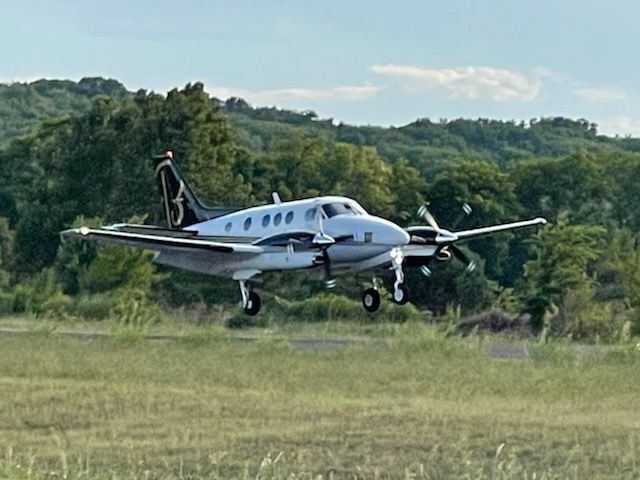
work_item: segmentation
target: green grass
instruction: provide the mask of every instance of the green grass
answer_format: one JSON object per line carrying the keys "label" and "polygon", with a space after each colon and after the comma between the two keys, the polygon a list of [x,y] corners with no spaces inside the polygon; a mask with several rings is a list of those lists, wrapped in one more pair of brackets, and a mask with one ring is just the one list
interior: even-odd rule
{"label": "green grass", "polygon": [[237,345],[221,334],[192,333],[180,341],[145,341],[127,344],[108,338],[90,341],[64,338],[50,332],[0,338],[0,478],[466,478],[535,479],[548,478],[636,478],[640,477],[640,354],[632,349],[578,357],[570,352],[541,349],[532,360],[505,361],[488,359],[479,340],[446,339],[432,329],[413,326],[409,335],[396,335],[385,348],[355,348],[338,351],[295,351],[278,334],[250,345]]}

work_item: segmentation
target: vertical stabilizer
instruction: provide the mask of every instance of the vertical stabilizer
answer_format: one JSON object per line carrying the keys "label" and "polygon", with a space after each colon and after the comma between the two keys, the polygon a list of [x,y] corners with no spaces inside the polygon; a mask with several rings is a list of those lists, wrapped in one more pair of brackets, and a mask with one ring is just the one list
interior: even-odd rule
{"label": "vertical stabilizer", "polygon": [[234,209],[223,207],[206,207],[200,202],[184,179],[179,170],[173,161],[173,153],[167,150],[164,154],[155,158],[156,164],[155,173],[158,180],[166,221],[169,228],[174,229],[181,229],[203,221],[231,213]]}

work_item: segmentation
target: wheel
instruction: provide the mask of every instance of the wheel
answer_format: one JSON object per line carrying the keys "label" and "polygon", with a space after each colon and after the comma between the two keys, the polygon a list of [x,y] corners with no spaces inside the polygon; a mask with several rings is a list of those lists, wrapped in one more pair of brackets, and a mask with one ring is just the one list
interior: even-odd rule
{"label": "wheel", "polygon": [[363,293],[362,298],[362,302],[365,309],[369,312],[374,312],[378,310],[380,305],[380,297],[379,293],[376,289],[372,288],[367,288]]}
{"label": "wheel", "polygon": [[248,297],[247,303],[244,307],[244,312],[249,315],[252,316],[256,315],[259,311],[261,306],[261,301],[259,295],[254,292],[250,290]]}
{"label": "wheel", "polygon": [[393,301],[399,305],[403,305],[407,303],[408,301],[408,292],[405,286],[401,284],[400,284],[396,290],[394,290],[393,297]]}

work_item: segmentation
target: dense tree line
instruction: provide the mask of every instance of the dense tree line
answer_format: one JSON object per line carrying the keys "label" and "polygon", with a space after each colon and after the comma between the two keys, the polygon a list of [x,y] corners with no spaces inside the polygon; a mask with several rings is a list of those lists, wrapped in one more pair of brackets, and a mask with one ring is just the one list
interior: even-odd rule
{"label": "dense tree line", "polygon": [[[525,232],[497,235],[464,246],[480,267],[469,273],[456,261],[432,265],[432,277],[409,273],[411,296],[416,305],[440,314],[459,304],[465,314],[493,307],[532,314],[535,324],[580,337],[628,335],[640,330],[640,277],[638,259],[640,157],[635,139],[616,139],[598,135],[596,126],[588,121],[553,118],[520,123],[489,120],[418,121],[400,128],[356,127],[318,119],[313,112],[298,113],[272,108],[255,109],[239,98],[224,103],[208,96],[200,82],[161,95],[146,91],[128,92],[116,81],[89,78],[78,83],[46,81],[0,87],[0,110],[6,113],[0,135],[0,257],[0,309],[42,311],[86,303],[95,306],[115,292],[140,292],[169,306],[202,301],[211,304],[238,300],[234,282],[151,266],[149,253],[118,247],[61,242],[58,233],[71,225],[130,221],[163,222],[150,157],[169,147],[194,188],[208,203],[244,206],[267,201],[274,190],[285,200],[330,193],[355,197],[370,211],[405,225],[415,224],[414,210],[427,201],[442,226],[466,228],[543,214],[552,224],[535,234]],[[304,298],[321,289],[320,282],[305,275],[283,276],[268,275],[263,288],[290,298]],[[343,278],[338,291],[356,296],[362,278]],[[42,103],[56,97],[56,91],[64,94],[50,109]],[[474,208],[471,216],[460,215],[465,201]]]}

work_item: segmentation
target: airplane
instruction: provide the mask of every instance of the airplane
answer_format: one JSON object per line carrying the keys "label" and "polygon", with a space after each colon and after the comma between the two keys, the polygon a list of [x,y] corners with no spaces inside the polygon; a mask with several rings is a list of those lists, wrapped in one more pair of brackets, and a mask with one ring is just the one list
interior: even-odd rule
{"label": "airplane", "polygon": [[[404,228],[386,219],[370,214],[356,200],[340,196],[324,196],[283,202],[275,191],[272,195],[274,203],[242,209],[204,206],[184,179],[173,159],[173,152],[167,151],[156,158],[155,172],[160,189],[167,226],[119,224],[97,228],[81,227],[62,231],[63,236],[117,243],[155,250],[154,262],[192,271],[227,277],[239,282],[243,310],[249,315],[256,315],[261,307],[261,299],[252,287],[252,281],[264,272],[323,268],[327,288],[335,286],[334,270],[339,269],[354,272],[375,271],[386,267],[396,273],[390,299],[397,304],[405,304],[409,299],[405,281],[404,268],[419,267],[427,276],[431,272],[428,266],[432,259],[444,261],[454,257],[466,264],[468,271],[476,266],[454,243],[498,232],[546,224],[546,219],[539,218],[458,231],[451,231],[440,227],[425,205],[417,213],[428,225]],[[374,273],[372,287],[365,289],[362,295],[362,306],[369,312],[377,311],[381,301],[377,279]],[[465,214],[472,209],[465,203]]]}

